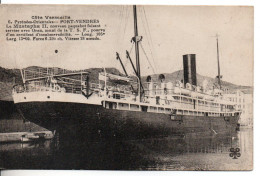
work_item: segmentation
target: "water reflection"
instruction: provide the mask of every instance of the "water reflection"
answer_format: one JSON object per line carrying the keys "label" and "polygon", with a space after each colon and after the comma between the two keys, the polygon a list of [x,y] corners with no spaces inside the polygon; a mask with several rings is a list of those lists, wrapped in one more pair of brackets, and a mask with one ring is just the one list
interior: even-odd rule
{"label": "water reflection", "polygon": [[[72,139],[61,140],[58,135],[54,140],[23,144],[19,143],[0,144],[0,168],[17,169],[91,169],[126,170],[130,169],[141,170],[231,170],[240,170],[252,168],[252,129],[243,129],[235,134],[217,135],[191,134],[183,136],[176,136],[161,138],[153,138],[138,140],[125,140],[121,141],[113,140],[108,141],[103,139],[99,141],[76,141]],[[230,158],[230,148],[239,148],[241,156],[236,159]]]}

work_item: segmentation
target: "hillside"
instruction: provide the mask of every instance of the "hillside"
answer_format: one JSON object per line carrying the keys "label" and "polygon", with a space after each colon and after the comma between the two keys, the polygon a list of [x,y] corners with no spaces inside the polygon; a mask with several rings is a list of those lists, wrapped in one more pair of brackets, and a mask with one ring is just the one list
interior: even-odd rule
{"label": "hillside", "polygon": [[0,82],[0,100],[5,101],[12,101],[12,88],[13,84],[12,83],[4,82]]}
{"label": "hillside", "polygon": [[[18,84],[22,83],[22,80],[19,69],[8,69],[1,67],[0,68],[0,100],[5,100],[11,101],[12,99],[11,95],[12,87],[14,84]],[[253,88],[249,86],[245,86],[237,85],[230,83],[231,82],[222,81],[222,87],[227,88],[232,91],[235,90],[239,89],[243,91],[245,93],[251,93],[253,92]],[[172,73],[163,73],[165,76],[167,82],[169,81],[174,82],[177,80],[181,80],[183,77],[183,70],[179,70]],[[89,72],[90,78],[90,82],[94,82],[97,83],[98,81],[98,73],[103,71],[103,68],[92,68],[83,70]],[[207,80],[210,87],[211,86],[212,87],[216,83],[216,79],[198,74],[197,75],[197,84],[200,85],[202,84],[203,80]],[[106,68],[107,73],[112,73],[118,75],[123,75],[118,69],[114,68]],[[30,66],[32,67],[27,67],[27,69],[34,70],[38,70],[43,68],[44,67],[34,66]],[[151,75],[153,81],[158,81],[158,78],[159,74],[153,74],[155,75]],[[146,81],[146,76],[144,76],[143,78],[142,76],[142,81]],[[77,70],[64,70],[67,72],[75,71]]]}
{"label": "hillside", "polygon": [[[238,90],[238,89],[246,91],[248,93],[252,93],[253,89],[252,87],[248,86],[235,85],[235,84],[229,82],[223,81],[221,81],[221,83],[222,87],[227,88],[232,91],[233,90]],[[179,70],[172,73],[163,73],[165,77],[167,83],[169,81],[174,82],[177,80],[182,80],[183,78],[183,70]],[[197,75],[197,85],[202,85],[202,82],[205,80],[207,80],[210,87],[211,87],[215,84],[216,86],[217,82],[216,78],[213,78],[205,76],[198,74]],[[153,81],[158,81],[158,78],[160,74],[153,74],[155,75],[151,75]],[[145,81],[146,79],[146,77],[143,77],[142,80]]]}
{"label": "hillside", "polygon": [[[12,86],[16,84],[21,84],[22,82],[21,74],[19,69],[8,69],[1,67],[0,68],[0,100],[5,101],[12,101],[12,95],[11,97],[12,91]],[[103,68],[92,68],[88,69],[82,70],[83,71],[89,72],[90,80],[90,82],[93,82],[98,83],[98,73],[103,71]],[[118,75],[123,75],[118,69],[114,68],[106,68],[107,73],[110,73]],[[43,68],[44,67],[35,66],[31,66],[26,68],[27,69],[35,71]],[[77,70],[66,70],[64,71],[69,72],[75,71]]]}
{"label": "hillside", "polygon": [[7,69],[0,66],[0,82],[5,82],[12,83],[10,82],[22,83],[22,79],[21,77],[20,70],[18,69]]}

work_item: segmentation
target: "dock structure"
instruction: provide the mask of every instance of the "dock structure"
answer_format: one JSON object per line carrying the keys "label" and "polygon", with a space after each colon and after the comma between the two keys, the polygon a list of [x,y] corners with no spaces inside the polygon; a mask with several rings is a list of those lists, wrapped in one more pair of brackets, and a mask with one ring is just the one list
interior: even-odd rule
{"label": "dock structure", "polygon": [[0,142],[21,142],[21,138],[24,136],[30,135],[42,137],[40,136],[47,136],[48,138],[49,139],[54,137],[54,134],[50,131],[39,131],[37,132],[16,132],[4,133],[0,133]]}

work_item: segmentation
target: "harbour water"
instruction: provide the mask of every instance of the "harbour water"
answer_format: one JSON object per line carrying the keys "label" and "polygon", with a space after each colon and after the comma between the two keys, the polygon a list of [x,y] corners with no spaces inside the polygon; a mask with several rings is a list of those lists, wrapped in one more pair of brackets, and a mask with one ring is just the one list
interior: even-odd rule
{"label": "harbour water", "polygon": [[219,136],[218,134],[205,135],[201,134],[191,134],[183,136],[175,136],[160,138],[153,138],[134,140],[116,140],[80,141],[76,141],[72,139],[61,140],[58,133],[54,139],[39,142],[27,143],[0,143],[0,168],[5,169],[65,169],[108,170],[251,170],[253,167],[253,132],[252,128],[242,128],[236,133]]}

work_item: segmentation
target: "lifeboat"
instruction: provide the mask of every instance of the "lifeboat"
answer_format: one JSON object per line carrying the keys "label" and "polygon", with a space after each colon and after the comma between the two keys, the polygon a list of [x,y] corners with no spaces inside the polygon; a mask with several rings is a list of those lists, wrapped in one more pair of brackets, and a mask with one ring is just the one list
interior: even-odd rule
{"label": "lifeboat", "polygon": [[180,94],[188,96],[191,96],[191,91],[190,90],[178,87],[175,87],[174,90],[175,95],[176,94]]}
{"label": "lifeboat", "polygon": [[191,92],[191,96],[195,98],[197,97],[198,98],[203,99],[205,95],[199,92]]}
{"label": "lifeboat", "polygon": [[205,97],[205,100],[210,100],[208,101],[214,100],[214,97],[210,95],[205,95],[204,99]]}

